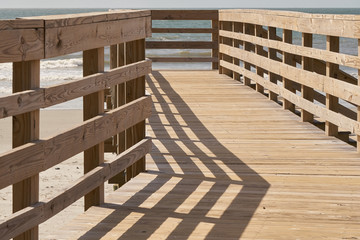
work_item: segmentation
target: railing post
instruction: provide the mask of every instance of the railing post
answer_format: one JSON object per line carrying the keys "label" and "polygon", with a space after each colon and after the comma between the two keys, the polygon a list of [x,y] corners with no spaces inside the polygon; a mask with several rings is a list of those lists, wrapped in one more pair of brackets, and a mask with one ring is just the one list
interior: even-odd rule
{"label": "railing post", "polygon": [[[221,23],[220,21],[220,29],[223,30],[232,31],[232,22],[226,22],[222,21]],[[221,66],[219,66],[219,72],[220,74],[224,74],[232,78],[233,77],[233,73],[232,71]],[[230,63],[233,63],[233,58],[225,54],[221,53],[219,53],[219,60],[223,60]],[[219,42],[226,45],[231,46],[233,46],[233,40],[228,38],[222,37],[221,36]]]}
{"label": "railing post", "polygon": [[[244,31],[242,31],[246,34],[253,35],[255,34],[255,26],[252,24],[245,23],[244,26]],[[251,51],[251,50],[255,51],[254,46],[252,43],[245,42],[244,45],[245,50],[247,51]],[[251,80],[249,78],[245,77],[244,78],[244,85],[250,86],[251,84]],[[250,71],[251,69],[251,65],[249,63],[245,62],[244,63],[244,67],[245,69]]]}
{"label": "railing post", "polygon": [[[359,152],[360,154],[360,135],[357,135],[357,152]],[[360,122],[360,105],[358,105],[357,108],[357,121]],[[360,86],[360,67],[358,70],[358,86]],[[360,56],[360,39],[358,39],[358,56]]]}
{"label": "railing post", "polygon": [[[257,37],[261,37],[262,31],[263,30],[261,25],[255,25],[255,36]],[[257,75],[261,76],[263,79],[264,75],[264,70],[261,68],[257,66],[256,67],[256,71]],[[263,51],[263,47],[260,45],[256,45],[255,49],[255,53],[259,55],[263,55],[260,53]],[[256,84],[256,91],[262,93],[264,93],[264,87],[261,85],[257,83]]]}
{"label": "railing post", "polygon": [[[284,63],[292,66],[296,65],[292,55],[288,53],[284,52],[283,53],[283,61]],[[283,42],[292,44],[292,32],[291,30],[283,29]],[[284,78],[283,79],[283,86],[288,90],[295,93],[296,92],[293,86],[293,84],[291,80]],[[284,98],[283,107],[285,109],[287,109],[293,112],[295,112],[295,105],[291,102],[285,99]]]}
{"label": "railing post", "polygon": [[[40,122],[39,110],[19,115],[13,117],[13,140],[12,144],[14,148],[30,142],[39,139],[39,120]],[[13,62],[13,91],[14,93],[37,88],[40,87],[40,60],[33,60],[35,61]],[[39,201],[39,174],[38,174],[13,185],[13,213]],[[31,229],[14,238],[14,240],[33,240],[38,239],[38,226]]]}
{"label": "railing post", "polygon": [[[83,76],[87,76],[93,74],[104,71],[104,47],[100,48],[83,51]],[[100,114],[104,113],[104,91],[98,91],[100,92],[93,93],[83,97],[83,117],[84,121],[85,121],[99,115]],[[95,168],[104,162],[104,143],[101,143],[89,149],[84,151],[84,173],[88,172]],[[85,210],[93,206],[99,205],[104,202],[104,184],[95,189],[91,192],[85,195],[85,202],[84,206]]]}
{"label": "railing post", "polygon": [[[339,52],[339,37],[329,36],[327,36],[326,46],[328,51],[337,52]],[[326,94],[326,108],[332,111],[337,112],[338,110],[338,97],[333,96],[327,93]],[[326,64],[326,76],[333,78],[336,78],[336,75],[339,69],[339,65],[328,62]],[[331,136],[337,136],[338,134],[338,126],[335,125],[327,121],[326,120],[325,127],[325,131],[326,135]]]}
{"label": "railing post", "polygon": [[[232,28],[233,27],[232,31],[234,32],[238,32],[242,31],[242,23],[237,22],[233,22]],[[240,81],[240,74],[238,72],[234,72],[233,70],[233,79],[239,81]],[[233,39],[233,47],[235,48],[239,48],[240,42],[239,40]],[[239,59],[234,57],[233,60],[233,64],[237,66],[239,66],[240,61],[239,60]]]}
{"label": "railing post", "polygon": [[[314,98],[314,90],[311,88],[307,86],[303,85],[301,85],[301,93],[303,98],[313,102]],[[313,70],[313,59],[306,57],[302,56],[302,68],[303,70],[312,72]],[[302,33],[302,45],[305,47],[312,47],[313,41],[313,35],[308,33]],[[306,122],[312,122],[314,117],[313,114],[310,113],[303,109],[301,109],[301,121]]]}
{"label": "railing post", "polygon": [[[212,20],[212,29],[213,31],[211,37],[212,35],[212,42],[215,43],[213,42],[217,43],[218,46],[219,44],[219,24],[218,20]],[[219,48],[214,48],[213,46],[211,56],[214,58],[218,58],[219,61]],[[219,62],[212,62],[212,69],[214,70],[219,69]]]}
{"label": "railing post", "polygon": [[[125,52],[126,58],[126,64],[130,64],[135,62],[140,61],[145,59],[145,39],[141,39],[126,43],[126,48]],[[126,83],[126,103],[130,102],[145,95],[145,76],[132,80]],[[143,121],[126,130],[126,148],[128,148],[140,141],[145,137],[145,121]],[[145,158],[141,158],[138,162],[131,166],[127,168],[126,173],[126,177],[127,181],[134,177],[140,173],[145,171]]]}
{"label": "railing post", "polygon": [[[271,40],[276,40],[277,35],[276,34],[276,28],[274,27],[268,27],[268,39]],[[276,58],[276,50],[269,47],[268,54],[269,59],[275,60]],[[270,72],[269,73],[269,79],[271,83],[277,84],[277,77],[274,73]],[[277,100],[278,95],[275,93],[269,90],[269,99],[273,101],[277,102],[278,98]]]}

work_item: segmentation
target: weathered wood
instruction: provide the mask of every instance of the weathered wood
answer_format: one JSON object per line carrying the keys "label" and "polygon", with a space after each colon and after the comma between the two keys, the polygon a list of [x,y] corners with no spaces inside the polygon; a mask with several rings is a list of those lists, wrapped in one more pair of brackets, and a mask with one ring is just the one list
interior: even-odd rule
{"label": "weathered wood", "polygon": [[[291,66],[295,66],[296,64],[293,60],[293,59],[292,55],[286,52],[283,52],[283,63]],[[292,38],[292,31],[287,29],[283,29],[283,40],[284,42],[292,44],[293,39]],[[284,77],[283,76],[282,80],[284,88],[289,90],[293,92],[295,92],[295,89],[293,88],[293,84],[291,80]],[[291,102],[285,99],[284,98],[283,107],[284,109],[289,110],[293,112],[295,112],[295,105]]]}
{"label": "weathered wood", "polygon": [[166,10],[153,10],[151,11],[152,19],[155,20],[217,20],[218,18],[218,10]]}
{"label": "weathered wood", "polygon": [[71,129],[56,136],[24,145],[16,148],[6,153],[0,155],[1,172],[0,179],[0,189],[29,177],[35,174],[46,170],[83,151],[117,134],[149,117],[151,112],[151,99],[147,96],[136,100],[131,103],[122,106],[99,116],[91,119],[78,126]]}
{"label": "weathered wood", "polygon": [[[340,46],[339,37],[327,36],[326,44],[327,48],[328,51],[337,52],[339,52],[340,48]],[[339,99],[326,92],[326,108],[332,111],[337,112],[338,110],[338,105]],[[339,65],[334,64],[326,62],[326,76],[333,78],[336,78],[336,73],[339,69]],[[325,123],[325,133],[329,136],[337,136],[338,134],[338,126],[335,125],[327,121]]]}
{"label": "weathered wood", "polygon": [[[268,27],[268,39],[271,40],[275,40],[277,37],[276,32],[276,28],[272,27]],[[268,58],[273,60],[277,58],[276,54],[276,50],[272,48],[269,48],[268,54]],[[271,91],[269,91],[269,99],[273,101],[277,102],[278,98],[277,100],[278,95]],[[271,72],[269,72],[269,81],[276,84],[277,83],[277,79],[275,75]],[[257,37],[256,39],[258,39]]]}
{"label": "weathered wood", "polygon": [[74,52],[87,50],[134,40],[149,37],[151,34],[151,30],[150,17],[141,17],[141,18],[117,20],[116,21],[102,22],[83,25],[79,25],[46,29],[45,40],[45,48],[46,58],[54,57],[69,54]]}
{"label": "weathered wood", "polygon": [[[88,50],[83,52],[83,75],[86,76],[104,71],[104,48],[99,48],[97,49]],[[99,91],[83,97],[83,117],[84,121],[92,118],[104,113],[104,90]],[[98,142],[100,143],[84,151],[84,172],[85,174],[98,166],[104,162],[104,142]],[[99,205],[104,202],[104,185],[102,184],[97,188],[92,191],[86,195],[84,199],[85,201],[84,207],[85,211],[92,206]]]}
{"label": "weathered wood", "polygon": [[44,31],[43,27],[38,29],[22,29],[0,30],[0,63],[9,62],[15,62],[35,60],[42,59],[44,58]]}
{"label": "weathered wood", "polygon": [[[212,33],[211,37],[212,41],[218,45],[219,43],[219,21],[217,20],[212,20],[211,24],[213,32]],[[218,46],[216,49],[212,49],[211,56],[213,58],[217,59],[217,60],[212,62],[212,70],[219,69],[218,61],[219,57],[219,55]]]}
{"label": "weathered wood", "polygon": [[[240,33],[221,30],[219,35],[222,36],[236,39],[249,42],[256,44],[261,45],[265,47],[276,49],[279,51],[284,51],[292,54],[316,59],[321,61],[325,61],[349,67],[356,68],[360,68],[360,59],[356,56],[335,52],[333,52],[326,50],[314,48],[307,46],[300,46],[278,41],[276,38],[270,39],[269,40],[248,35]],[[299,63],[302,61],[298,61]]]}
{"label": "weathered wood", "polygon": [[306,13],[297,13],[293,12],[289,13],[284,13],[284,11],[274,11],[268,10],[256,12],[247,10],[219,10],[219,21],[227,21],[246,22],[251,24],[255,24],[268,26],[281,28],[301,32],[334,36],[353,38],[360,38],[360,31],[358,27],[360,20],[357,15],[351,15],[347,16],[343,15],[310,14]]}
{"label": "weathered wood", "polygon": [[[16,148],[32,141],[39,139],[40,129],[40,119],[39,110],[33,111],[19,115],[13,116],[12,139],[12,147]],[[40,85],[40,60],[33,60],[35,61],[17,62],[13,63],[13,91],[14,93],[26,90],[38,88]],[[34,174],[24,178],[18,182],[14,182],[12,198],[13,200],[13,212],[16,212],[33,204],[39,200],[39,174]],[[38,226],[34,226],[34,227],[25,232],[13,238],[16,240],[33,240],[38,239]]]}
{"label": "weathered wood", "polygon": [[217,49],[218,47],[216,43],[215,42],[205,41],[191,41],[187,42],[179,41],[147,41],[146,44],[146,48],[149,49]]}
{"label": "weathered wood", "polygon": [[127,9],[125,10],[111,10],[107,12],[98,12],[82,13],[59,15],[37,16],[27,17],[21,18],[28,21],[33,20],[42,21],[46,28],[52,28],[65,27],[69,26],[90,24],[94,23],[114,21],[118,20],[138,18],[150,16],[151,12],[148,10],[133,10]]}
{"label": "weathered wood", "polygon": [[218,58],[216,57],[151,57],[149,58],[153,61],[151,62],[218,62]]}
{"label": "weathered wood", "polygon": [[[360,135],[359,133],[356,137],[357,143],[357,152],[360,153]],[[357,108],[357,118],[356,120],[360,122],[360,103]],[[360,56],[360,37],[358,40],[358,56]],[[360,69],[358,69],[358,78],[359,80],[360,78]],[[358,79],[358,83],[357,85],[360,86],[360,82]]]}
{"label": "weathered wood", "polygon": [[44,21],[40,20],[35,20],[37,19],[31,20],[26,19],[24,20],[20,19],[17,19],[13,20],[0,20],[0,30],[5,30],[24,29],[29,29],[40,28],[44,28]]}
{"label": "weathered wood", "polygon": [[264,58],[248,52],[241,49],[237,49],[221,44],[220,47],[220,52],[224,52],[228,55],[238,57],[242,60],[244,60],[254,65],[256,65],[276,74],[280,75],[297,83],[302,84],[320,91],[328,93],[332,95],[343,99],[357,105],[360,105],[360,94],[359,96],[360,87],[355,85],[340,81],[336,79],[310,72],[301,70],[283,63],[268,59],[269,60],[264,61]]}
{"label": "weathered wood", "polygon": [[[243,23],[244,31],[243,29],[244,34],[250,35],[254,35],[255,33],[255,26],[250,24],[245,23],[244,25]],[[244,41],[244,50],[247,51],[255,51],[255,47],[253,44],[246,41]],[[244,61],[244,65],[245,69],[251,70],[251,65],[245,60],[247,59],[239,58],[240,60]],[[250,86],[251,82],[251,79],[244,77],[244,85]],[[222,52],[220,50],[219,48],[219,52]],[[221,35],[220,32],[219,35]]]}
{"label": "weathered wood", "polygon": [[16,115],[21,114],[41,108],[45,108],[51,106],[61,103],[86,95],[93,93],[118,84],[122,84],[127,81],[147,74],[151,72],[151,60],[144,60],[136,63],[121,67],[99,74],[95,74],[67,83],[43,88],[39,88],[32,90],[24,91],[0,98],[0,118],[3,118]]}
{"label": "weathered wood", "polygon": [[[216,30],[213,25],[212,28],[152,28],[152,33],[216,33],[217,30]],[[217,38],[213,40],[216,40],[217,42]],[[216,22],[218,21],[212,20]]]}
{"label": "weathered wood", "polygon": [[[231,46],[233,46],[233,42],[231,38],[220,37],[219,39],[219,43]],[[233,75],[232,71],[221,66],[219,68],[219,72],[220,74],[224,74],[230,77],[233,77]],[[232,30],[232,22],[220,22],[220,29],[231,30]],[[233,63],[233,58],[223,53],[219,53],[219,59],[222,60]]]}
{"label": "weathered wood", "polygon": [[[44,222],[54,216],[91,191],[112,177],[136,162],[150,152],[152,144],[151,143],[151,139],[144,139],[122,153],[113,160],[104,163],[87,173],[74,183],[66,190],[55,197],[33,205],[11,216],[0,224],[0,235],[5,239],[9,239],[27,230]],[[35,219],[34,216],[38,216]]]}
{"label": "weathered wood", "polygon": [[[308,100],[313,103],[314,95],[314,90],[304,85],[301,85],[301,94],[303,98]],[[310,58],[302,56],[302,68],[303,70],[312,72],[313,70],[313,60]],[[302,33],[302,46],[312,48],[313,38],[312,34]],[[312,114],[308,112],[303,109],[301,109],[301,120],[304,122],[312,122],[314,117],[313,114]]]}
{"label": "weathered wood", "polygon": [[[261,37],[263,28],[261,27],[263,26],[255,25],[255,36],[260,37]],[[256,72],[259,76],[263,77],[264,75],[264,69],[260,68],[261,67],[256,66]],[[255,48],[255,53],[261,55],[261,52],[264,51],[262,46],[260,45],[256,45]],[[256,91],[259,92],[263,94],[264,92],[264,87],[258,83],[256,83]]]}
{"label": "weathered wood", "polygon": [[[234,33],[235,32],[243,31],[243,27],[242,23],[235,23],[235,21],[232,25]],[[241,43],[242,46],[242,43],[238,40],[233,39],[232,41],[233,43],[233,47],[239,48]],[[236,73],[238,72],[233,72],[233,79],[237,81],[240,81],[240,74]],[[240,62],[238,58],[233,58],[233,64],[238,65],[240,64]]]}

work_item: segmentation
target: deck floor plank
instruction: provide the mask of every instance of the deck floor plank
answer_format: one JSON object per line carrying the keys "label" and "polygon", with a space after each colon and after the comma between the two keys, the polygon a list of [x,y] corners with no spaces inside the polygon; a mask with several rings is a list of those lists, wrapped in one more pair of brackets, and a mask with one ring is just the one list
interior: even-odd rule
{"label": "deck floor plank", "polygon": [[154,143],[152,152],[147,158],[147,170],[107,197],[105,205],[91,208],[50,237],[56,239],[236,239],[360,239],[360,157],[355,148],[333,137],[326,137],[323,131],[308,123],[301,123],[299,117],[287,111],[254,90],[214,71],[154,71],[148,78],[148,89],[154,101],[153,114],[149,120],[147,130]]}

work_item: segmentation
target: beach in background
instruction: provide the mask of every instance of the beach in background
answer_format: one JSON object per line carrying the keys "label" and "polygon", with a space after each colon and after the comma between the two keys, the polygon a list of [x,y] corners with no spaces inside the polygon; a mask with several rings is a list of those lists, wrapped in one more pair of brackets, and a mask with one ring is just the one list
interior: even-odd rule
{"label": "beach in background", "polygon": [[[40,184],[40,201],[56,196],[56,194],[63,192],[70,184],[83,175],[83,157],[81,153],[74,157],[40,174],[41,183]],[[77,124],[82,122],[82,97],[41,111],[41,138],[53,136],[73,127]],[[82,52],[56,58],[43,60],[41,62],[41,87],[54,85],[75,80],[82,77]],[[108,9],[0,9],[0,19],[13,19],[19,17],[74,13],[102,11],[108,11]],[[83,211],[83,200],[81,199],[70,207],[40,226],[41,239],[51,239],[50,231],[54,230],[54,226],[60,226]],[[146,51],[147,57],[171,57],[175,56],[190,57],[207,57],[211,55],[211,50],[165,50],[151,49]],[[211,41],[211,34],[153,34],[153,37],[148,40],[152,41],[154,40],[179,41]],[[180,28],[211,28],[211,21],[153,21],[153,27]],[[8,95],[12,93],[12,63],[0,63],[0,96]],[[1,154],[11,149],[11,118],[0,119],[0,154]],[[211,63],[153,63],[153,69],[200,69],[211,70]],[[11,187],[0,190],[0,220],[11,214]],[[330,14],[360,14],[360,9],[281,9],[283,10],[298,11],[311,13]],[[341,52],[346,54],[357,55],[357,49],[358,45],[356,39],[341,38],[340,41]],[[314,47],[324,49],[326,48],[326,40],[324,36],[314,36]],[[105,48],[105,69],[109,69],[109,48]],[[299,45],[301,44],[301,34],[294,32],[294,42]],[[357,69],[341,68],[357,78]],[[112,191],[112,185],[105,184],[107,192]],[[281,35],[280,31],[277,35]]]}

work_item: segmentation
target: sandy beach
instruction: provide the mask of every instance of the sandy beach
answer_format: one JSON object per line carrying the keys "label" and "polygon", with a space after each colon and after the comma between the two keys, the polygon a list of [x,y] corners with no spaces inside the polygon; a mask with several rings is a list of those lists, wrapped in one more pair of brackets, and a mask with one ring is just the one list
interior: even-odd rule
{"label": "sandy beach", "polygon": [[[83,154],[81,153],[51,168],[44,172],[40,173],[40,201],[45,201],[52,198],[66,189],[74,181],[83,175]],[[41,139],[53,136],[69,129],[82,122],[82,110],[43,110],[41,113],[40,118],[41,124],[40,135]],[[51,219],[40,225],[40,239],[52,239],[51,234],[57,229],[74,217],[83,212],[83,199],[81,199]],[[0,152],[1,154],[11,149],[11,126],[12,118],[0,119]],[[2,220],[11,214],[12,204],[11,206],[12,192],[12,187],[10,186],[0,190],[0,220]],[[107,193],[113,190],[113,186],[111,185],[105,184],[105,190]]]}

